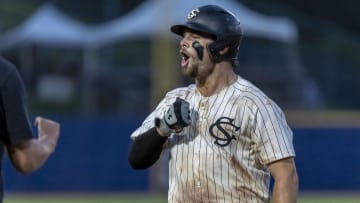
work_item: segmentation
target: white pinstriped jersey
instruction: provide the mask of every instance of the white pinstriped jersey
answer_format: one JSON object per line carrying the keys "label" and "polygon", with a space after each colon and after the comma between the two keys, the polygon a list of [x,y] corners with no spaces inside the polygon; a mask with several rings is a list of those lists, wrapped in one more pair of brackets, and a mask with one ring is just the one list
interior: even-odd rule
{"label": "white pinstriped jersey", "polygon": [[226,202],[256,203],[269,201],[269,192],[270,174],[266,165],[274,161],[295,156],[292,140],[292,132],[287,124],[283,113],[278,106],[251,83],[238,76],[237,80],[232,84],[226,87],[216,94],[209,97],[203,97],[194,85],[176,89],[169,92],[157,107],[145,120],[142,125],[130,136],[134,139],[140,134],[154,127],[154,117],[163,117],[163,112],[179,97],[189,102],[191,111],[191,124],[180,133],[171,135],[164,147],[170,150],[169,169],[169,182],[168,201],[176,203],[199,202]]}

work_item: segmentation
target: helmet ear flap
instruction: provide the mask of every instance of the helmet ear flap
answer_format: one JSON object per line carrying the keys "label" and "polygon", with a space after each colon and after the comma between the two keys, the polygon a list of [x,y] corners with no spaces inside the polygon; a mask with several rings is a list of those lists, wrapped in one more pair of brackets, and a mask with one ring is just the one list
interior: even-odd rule
{"label": "helmet ear flap", "polygon": [[208,44],[207,43],[207,48],[210,54],[211,60],[214,62],[212,63],[217,63],[221,61],[220,48],[217,44],[216,41]]}
{"label": "helmet ear flap", "polygon": [[[207,45],[208,50],[210,54],[211,58],[214,63],[217,63],[221,61],[232,61],[234,58],[234,56],[233,56],[229,58],[230,55],[234,55],[232,48],[233,45],[227,40],[223,40],[219,39]],[[226,53],[222,54],[220,54],[220,52],[224,47],[229,47],[229,49]]]}

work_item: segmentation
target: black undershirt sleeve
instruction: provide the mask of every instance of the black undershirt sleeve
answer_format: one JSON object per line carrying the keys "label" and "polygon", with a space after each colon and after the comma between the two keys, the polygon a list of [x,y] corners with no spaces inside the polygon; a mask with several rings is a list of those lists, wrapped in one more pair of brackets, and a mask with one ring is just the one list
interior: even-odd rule
{"label": "black undershirt sleeve", "polygon": [[163,146],[167,139],[167,137],[160,136],[157,132],[155,127],[153,127],[146,132],[136,137],[131,146],[129,155],[128,159],[130,164],[133,169],[145,169],[149,167],[155,163],[159,158],[163,148]]}
{"label": "black undershirt sleeve", "polygon": [[1,80],[0,83],[0,115],[0,119],[2,122],[0,125],[0,133],[2,142],[9,146],[21,144],[35,137],[33,133],[32,125],[30,121],[28,112],[26,104],[26,96],[25,87],[22,80],[20,75],[16,69],[12,64],[6,61],[0,59],[0,74],[5,74],[0,77]]}

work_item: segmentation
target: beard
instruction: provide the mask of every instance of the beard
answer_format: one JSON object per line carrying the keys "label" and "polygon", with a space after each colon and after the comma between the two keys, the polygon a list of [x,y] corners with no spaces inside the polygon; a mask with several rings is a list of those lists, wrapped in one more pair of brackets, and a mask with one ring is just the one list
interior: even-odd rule
{"label": "beard", "polygon": [[211,75],[212,74],[214,70],[214,66],[208,69],[201,69],[200,71],[200,65],[196,63],[197,64],[192,64],[192,65],[185,69],[183,69],[183,75],[187,76],[198,81],[200,84],[204,84],[209,75]]}
{"label": "beard", "polygon": [[183,75],[191,78],[194,79],[198,76],[199,72],[198,74],[199,70],[199,65],[196,63],[191,63],[193,64],[188,64],[188,66],[187,67],[182,69],[182,71]]}
{"label": "beard", "polygon": [[190,67],[189,72],[187,74],[188,76],[194,79],[198,76],[199,69],[197,65],[193,65],[195,66]]}

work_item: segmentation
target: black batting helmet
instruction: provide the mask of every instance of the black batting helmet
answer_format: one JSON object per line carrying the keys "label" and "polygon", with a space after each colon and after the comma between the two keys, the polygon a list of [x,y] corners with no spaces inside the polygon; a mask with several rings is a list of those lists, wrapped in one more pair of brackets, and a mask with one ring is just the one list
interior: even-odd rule
{"label": "black batting helmet", "polygon": [[[212,35],[214,37],[215,41],[207,46],[208,49],[212,58],[215,63],[222,61],[231,61],[236,60],[242,36],[242,31],[239,20],[229,11],[218,6],[214,5],[207,5],[191,10],[187,16],[187,20],[184,24],[174,25],[171,27],[171,31],[174,33],[182,36],[185,29],[188,29]],[[229,45],[229,51],[224,55],[220,55],[219,51]]]}

